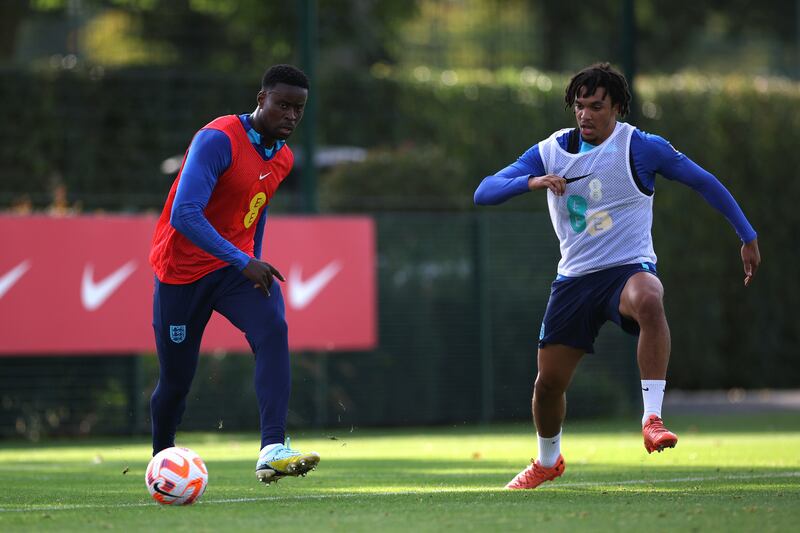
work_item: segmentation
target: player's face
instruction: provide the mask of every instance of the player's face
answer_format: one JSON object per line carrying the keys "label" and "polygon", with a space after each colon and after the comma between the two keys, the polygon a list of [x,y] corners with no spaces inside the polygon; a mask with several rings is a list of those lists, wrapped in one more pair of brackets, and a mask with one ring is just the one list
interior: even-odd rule
{"label": "player's face", "polygon": [[577,93],[582,96],[577,97],[573,106],[577,123],[583,140],[591,144],[598,145],[607,139],[613,132],[616,126],[616,117],[619,105],[613,105],[604,88],[599,87],[593,95],[585,95],[585,88],[581,87]]}
{"label": "player's face", "polygon": [[274,87],[258,92],[258,108],[254,118],[256,130],[266,137],[267,145],[277,140],[285,140],[290,136],[302,118],[308,95],[308,89],[282,83],[278,83]]}

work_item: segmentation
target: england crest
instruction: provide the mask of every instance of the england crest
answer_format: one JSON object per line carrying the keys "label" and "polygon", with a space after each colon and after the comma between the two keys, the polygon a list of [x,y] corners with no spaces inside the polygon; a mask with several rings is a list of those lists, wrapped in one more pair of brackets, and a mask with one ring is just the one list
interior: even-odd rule
{"label": "england crest", "polygon": [[185,339],[186,335],[186,325],[170,325],[170,339],[175,343],[181,343]]}

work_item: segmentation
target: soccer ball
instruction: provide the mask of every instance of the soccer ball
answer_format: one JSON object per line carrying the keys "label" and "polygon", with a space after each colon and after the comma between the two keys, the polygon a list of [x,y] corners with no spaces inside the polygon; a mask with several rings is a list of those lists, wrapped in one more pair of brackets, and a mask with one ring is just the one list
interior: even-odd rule
{"label": "soccer ball", "polygon": [[208,473],[205,465],[201,458],[191,449],[177,447],[170,447],[159,452],[151,460],[147,468],[145,479],[148,490],[151,496],[156,502],[166,505],[183,505],[192,504],[200,498],[206,488],[208,477]]}

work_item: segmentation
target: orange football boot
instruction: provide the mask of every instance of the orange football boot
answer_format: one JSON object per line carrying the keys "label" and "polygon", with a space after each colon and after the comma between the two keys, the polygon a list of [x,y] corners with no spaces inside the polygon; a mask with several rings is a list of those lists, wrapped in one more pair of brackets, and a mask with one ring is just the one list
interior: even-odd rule
{"label": "orange football boot", "polygon": [[551,467],[543,467],[538,460],[533,462],[510,481],[506,486],[507,489],[534,489],[546,481],[551,481],[562,475],[565,469],[565,462],[562,455],[559,455],[555,465]]}
{"label": "orange football boot", "polygon": [[644,444],[648,453],[655,451],[660,452],[666,448],[673,448],[676,446],[678,439],[676,435],[665,428],[662,419],[652,413],[648,418],[643,427],[642,432],[644,439]]}

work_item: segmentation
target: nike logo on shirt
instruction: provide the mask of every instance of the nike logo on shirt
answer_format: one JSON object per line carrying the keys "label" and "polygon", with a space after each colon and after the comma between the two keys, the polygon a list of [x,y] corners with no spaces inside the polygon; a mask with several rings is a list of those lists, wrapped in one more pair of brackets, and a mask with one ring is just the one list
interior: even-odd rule
{"label": "nike logo on shirt", "polygon": [[93,278],[93,265],[90,263],[85,266],[83,273],[81,289],[81,298],[84,308],[89,311],[93,311],[99,308],[119,287],[136,269],[136,261],[131,260],[108,276],[96,283]]}
{"label": "nike logo on shirt", "polygon": [[341,270],[342,266],[339,261],[332,261],[322,269],[306,280],[302,280],[302,267],[298,265],[292,265],[291,269],[287,278],[289,303],[292,308],[300,310],[308,306]]}
{"label": "nike logo on shirt", "polygon": [[260,174],[259,176],[259,180],[262,180],[271,174],[272,173],[271,171],[264,174]]}
{"label": "nike logo on shirt", "polygon": [[584,175],[565,179],[566,183],[571,183],[587,177],[592,175],[594,173],[589,173]]}

